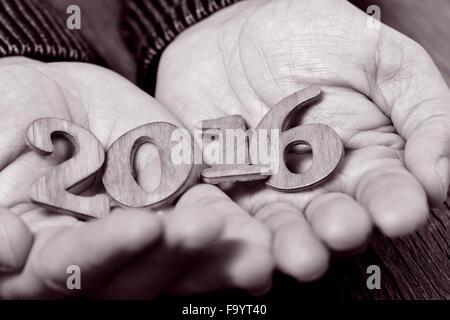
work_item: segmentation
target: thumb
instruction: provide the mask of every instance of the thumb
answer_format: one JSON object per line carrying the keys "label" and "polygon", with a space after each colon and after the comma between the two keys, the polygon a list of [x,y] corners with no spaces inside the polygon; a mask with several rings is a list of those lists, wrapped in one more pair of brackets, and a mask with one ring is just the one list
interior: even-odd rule
{"label": "thumb", "polygon": [[421,183],[427,192],[431,205],[438,206],[445,200],[449,185],[450,177],[450,163],[449,159],[450,153],[450,116],[439,115],[435,114],[422,122],[414,132],[408,137],[405,152],[405,162],[407,167],[416,177]]}
{"label": "thumb", "polygon": [[445,200],[450,180],[450,91],[445,82],[431,58],[421,46],[406,37],[397,34],[393,38],[382,41],[381,52],[382,60],[378,62],[377,76],[373,99],[382,108],[385,113],[389,114],[398,133],[406,140],[405,155],[405,163],[407,167],[423,186],[432,205],[438,206]]}
{"label": "thumb", "polygon": [[0,208],[0,272],[13,272],[21,270],[24,265],[27,258],[33,242],[33,236],[28,227],[24,224],[20,218],[5,208]]}

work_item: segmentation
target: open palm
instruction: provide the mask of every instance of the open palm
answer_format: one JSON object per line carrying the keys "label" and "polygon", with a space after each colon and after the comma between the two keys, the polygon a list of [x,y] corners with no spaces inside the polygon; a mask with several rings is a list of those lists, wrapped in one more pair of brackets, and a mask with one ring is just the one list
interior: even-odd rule
{"label": "open palm", "polygon": [[[105,150],[122,134],[143,124],[158,121],[177,123],[176,119],[155,100],[123,78],[106,69],[82,63],[43,63],[23,58],[5,58],[0,60],[2,90],[7,93],[1,95],[0,191],[0,296],[8,298],[54,298],[83,293],[99,298],[151,298],[163,291],[178,294],[189,294],[233,287],[259,292],[269,287],[273,263],[269,250],[270,234],[263,224],[254,220],[216,187],[202,185],[196,186],[184,194],[176,206],[159,214],[151,213],[146,209],[114,209],[108,217],[87,223],[79,221],[72,217],[55,214],[32,204],[29,198],[30,185],[37,178],[71,156],[70,146],[65,139],[54,139],[55,150],[52,156],[42,156],[28,149],[25,143],[25,130],[33,120],[44,117],[54,117],[67,119],[88,129],[98,138]],[[138,179],[143,187],[150,189],[157,186],[158,155],[157,150],[146,145],[139,149],[136,162]],[[66,285],[67,268],[72,265],[80,266],[82,278],[82,291],[69,291]]]}
{"label": "open palm", "polygon": [[273,252],[278,269],[301,280],[311,280],[321,275],[327,268],[329,251],[357,250],[365,245],[374,224],[387,236],[399,236],[413,231],[425,222],[428,212],[427,196],[431,205],[437,205],[445,199],[449,183],[450,127],[450,92],[430,57],[418,44],[386,26],[376,29],[367,27],[367,16],[348,2],[331,0],[273,1],[250,0],[241,2],[217,13],[185,31],[164,51],[159,64],[156,97],[178,115],[185,127],[192,128],[197,121],[232,114],[242,114],[250,127],[255,127],[272,106],[290,94],[311,85],[318,85],[324,93],[322,101],[306,110],[298,124],[321,123],[331,126],[343,140],[346,150],[345,158],[331,179],[310,191],[287,194],[264,188],[261,182],[236,186],[228,191],[230,196],[273,230]]}

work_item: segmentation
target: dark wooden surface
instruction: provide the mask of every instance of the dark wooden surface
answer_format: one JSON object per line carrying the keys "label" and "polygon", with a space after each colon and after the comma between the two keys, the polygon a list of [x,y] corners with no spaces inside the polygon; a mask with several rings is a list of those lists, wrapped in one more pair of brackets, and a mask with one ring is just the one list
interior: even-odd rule
{"label": "dark wooden surface", "polygon": [[[306,284],[299,284],[281,275],[276,276],[273,289],[267,297],[282,298],[313,299],[450,299],[450,241],[449,237],[450,217],[450,196],[441,208],[432,210],[428,224],[413,235],[396,239],[389,239],[375,233],[367,250],[356,258],[333,260],[330,270],[326,276],[317,282]],[[450,84],[450,0],[353,0],[364,11],[369,5],[376,4],[380,6],[382,21],[414,39],[424,46],[435,60],[448,84]],[[82,31],[91,42],[96,44],[97,49],[114,70],[133,80],[136,72],[130,52],[126,52],[118,30],[122,0],[59,0],[54,2],[61,11],[69,4],[80,4],[84,18]],[[369,265],[378,265],[381,269],[381,290],[369,290],[366,286],[366,270]]]}

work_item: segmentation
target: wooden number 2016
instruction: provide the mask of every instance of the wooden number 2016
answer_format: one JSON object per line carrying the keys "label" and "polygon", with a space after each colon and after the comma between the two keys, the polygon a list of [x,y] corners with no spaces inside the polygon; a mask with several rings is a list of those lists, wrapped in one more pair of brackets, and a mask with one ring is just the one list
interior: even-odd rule
{"label": "wooden number 2016", "polygon": [[[255,134],[250,136],[248,145],[246,139],[244,144],[230,151],[245,150],[245,161],[241,164],[216,164],[202,172],[203,182],[214,183],[233,181],[265,180],[266,186],[282,191],[296,191],[311,187],[323,181],[335,170],[343,155],[344,150],[342,142],[336,132],[326,125],[318,124],[299,125],[290,129],[288,125],[296,113],[304,107],[317,101],[322,93],[318,87],[310,87],[289,96],[272,108],[259,123],[255,131],[261,130],[267,133],[267,144],[275,143],[271,139],[270,129],[280,130],[278,169],[274,171],[266,164],[260,163],[255,150],[257,150]],[[102,180],[107,193],[120,205],[131,207],[158,207],[172,202],[183,192],[194,176],[193,151],[190,155],[191,159],[185,163],[174,163],[171,158],[171,152],[176,144],[172,139],[172,133],[179,128],[173,124],[162,122],[153,122],[129,131],[120,137],[111,145],[106,154],[106,165]],[[100,143],[92,133],[80,126],[63,119],[43,118],[32,122],[26,131],[26,140],[31,149],[45,156],[53,153],[52,134],[62,134],[75,146],[74,156],[32,183],[30,195],[33,202],[61,213],[71,215],[80,219],[99,218],[109,214],[111,205],[107,195],[102,194],[91,197],[84,197],[67,192],[74,186],[97,173],[102,168],[105,158],[105,153]],[[156,190],[150,192],[143,189],[137,182],[133,168],[137,150],[143,143],[151,143],[158,149],[161,166],[161,180]],[[313,163],[310,169],[302,173],[292,173],[287,167],[284,160],[285,150],[295,144],[307,144],[312,148]],[[202,123],[202,128],[223,130],[228,129],[245,130],[245,122],[239,114],[215,119],[207,120]],[[188,141],[193,150],[192,139],[186,133]]]}

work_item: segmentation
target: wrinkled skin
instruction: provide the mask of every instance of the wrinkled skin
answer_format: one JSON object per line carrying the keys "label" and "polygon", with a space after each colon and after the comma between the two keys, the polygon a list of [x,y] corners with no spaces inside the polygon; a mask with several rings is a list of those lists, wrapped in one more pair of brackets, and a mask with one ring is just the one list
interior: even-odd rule
{"label": "wrinkled skin", "polygon": [[[216,187],[205,185],[198,185],[188,190],[173,208],[157,213],[147,209],[114,209],[107,218],[87,223],[79,221],[72,217],[54,214],[31,203],[28,196],[31,183],[38,177],[54,167],[71,155],[67,140],[54,139],[55,151],[52,156],[40,156],[26,147],[24,133],[27,126],[35,119],[43,117],[55,117],[67,119],[88,129],[100,140],[105,150],[123,133],[145,123],[163,121],[179,124],[175,118],[155,100],[122,77],[106,69],[82,63],[43,63],[23,58],[5,58],[0,60],[1,107],[0,175],[0,298],[61,298],[76,294],[85,294],[97,298],[152,298],[163,292],[185,295],[229,288],[240,288],[259,295],[270,287],[273,263],[269,245],[270,233],[264,225],[251,217]],[[155,186],[155,163],[158,159],[154,149],[143,146],[137,153],[137,176],[142,185],[150,189]],[[81,290],[67,290],[66,281],[70,275],[66,271],[72,264],[81,268]]]}
{"label": "wrinkled skin", "polygon": [[258,183],[233,188],[228,192],[235,201],[270,228],[273,234],[272,250],[277,268],[301,281],[316,279],[327,270],[330,250],[341,252],[354,251],[364,246],[374,226],[387,236],[400,236],[414,231],[426,221],[430,205],[439,205],[445,199],[449,183],[450,125],[450,93],[442,77],[429,56],[421,46],[385,25],[378,29],[367,28],[367,15],[346,1],[322,0],[289,1],[285,0],[250,0],[238,3],[211,16],[183,32],[163,53],[158,70],[156,98],[177,115],[186,127],[191,129],[198,120],[237,114],[243,115],[250,127],[254,127],[270,108],[289,94],[311,85],[318,85],[324,92],[323,100],[303,113],[300,124],[323,123],[332,127],[345,143],[346,155],[333,177],[315,189],[299,193],[282,193],[265,188]]}

